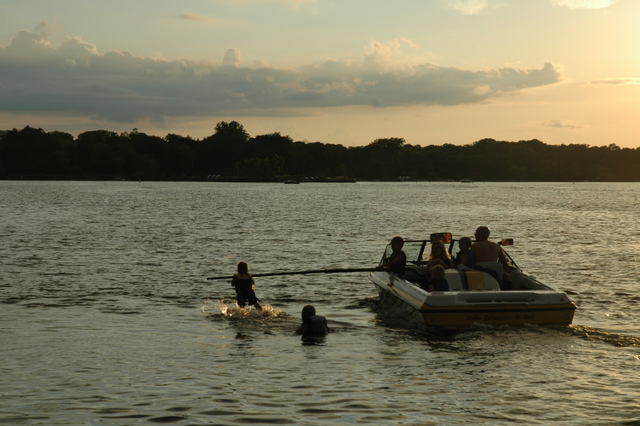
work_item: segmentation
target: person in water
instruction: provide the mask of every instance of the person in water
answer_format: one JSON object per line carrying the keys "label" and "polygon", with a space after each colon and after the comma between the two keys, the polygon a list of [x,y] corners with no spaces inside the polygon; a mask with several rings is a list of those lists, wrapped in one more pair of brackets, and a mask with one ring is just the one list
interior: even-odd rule
{"label": "person in water", "polygon": [[428,292],[439,291],[448,291],[449,289],[448,281],[445,278],[445,268],[441,265],[434,265],[429,271],[430,275],[430,279],[428,285]]}
{"label": "person in water", "polygon": [[458,243],[459,245],[459,251],[456,256],[454,262],[455,266],[463,265],[467,266],[475,264],[475,256],[474,252],[470,250],[472,243],[471,238],[467,237],[461,237]]}
{"label": "person in water", "polygon": [[237,297],[237,303],[239,307],[244,308],[247,302],[258,310],[263,309],[259,303],[254,291],[255,283],[253,277],[248,271],[248,264],[244,262],[239,262],[237,266],[237,274],[234,275],[232,279],[231,284],[235,289]]}
{"label": "person in water", "polygon": [[404,244],[403,238],[399,236],[392,237],[391,244],[392,252],[390,256],[384,260],[384,262],[378,267],[381,269],[389,269],[394,272],[401,274],[404,274],[406,265],[406,255],[402,249]]}
{"label": "person in water", "polygon": [[434,241],[431,245],[431,250],[428,258],[427,265],[427,269],[430,271],[435,265],[439,265],[445,268],[450,268],[452,265],[452,261],[448,252],[445,247],[444,243],[441,241]]}
{"label": "person in water", "polygon": [[324,336],[330,331],[327,325],[327,321],[325,317],[318,314],[317,316],[315,307],[311,305],[305,305],[302,310],[302,325],[296,330],[296,334],[303,335],[320,336]]}
{"label": "person in water", "polygon": [[474,234],[476,241],[470,249],[474,254],[475,258],[475,262],[495,262],[497,261],[501,263],[505,266],[507,266],[506,257],[501,247],[496,243],[489,241],[488,239],[490,235],[490,229],[486,226],[479,226]]}

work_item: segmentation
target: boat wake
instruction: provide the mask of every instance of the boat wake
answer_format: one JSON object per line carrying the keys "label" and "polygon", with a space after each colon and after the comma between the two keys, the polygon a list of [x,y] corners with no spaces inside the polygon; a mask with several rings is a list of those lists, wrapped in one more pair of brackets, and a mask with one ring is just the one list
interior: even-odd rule
{"label": "boat wake", "polygon": [[602,341],[617,347],[640,347],[640,337],[636,336],[627,335],[605,332],[592,327],[580,325],[569,325],[567,330],[578,336],[590,341]]}
{"label": "boat wake", "polygon": [[289,317],[289,314],[281,310],[270,305],[263,305],[262,310],[258,310],[252,307],[246,308],[242,308],[237,305],[237,302],[230,302],[218,300],[207,299],[201,309],[202,313],[208,317],[213,318],[256,319],[273,319]]}

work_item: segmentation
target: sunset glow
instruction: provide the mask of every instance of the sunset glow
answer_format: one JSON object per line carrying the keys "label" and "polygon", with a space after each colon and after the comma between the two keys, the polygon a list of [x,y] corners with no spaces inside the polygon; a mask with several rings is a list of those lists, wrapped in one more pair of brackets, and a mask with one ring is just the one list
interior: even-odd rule
{"label": "sunset glow", "polygon": [[171,133],[200,138],[213,134],[216,122],[234,120],[242,123],[251,135],[279,132],[297,140],[360,146],[382,137],[401,137],[412,145],[468,144],[483,138],[513,141],[535,138],[549,144],[572,144],[640,146],[640,127],[636,118],[640,112],[640,33],[636,22],[640,12],[640,2],[631,0],[451,0],[389,2],[365,0],[221,0],[76,2],[71,0],[22,2],[13,0],[3,4],[0,27],[0,131],[29,126],[78,134],[88,130],[105,129],[121,132],[133,129],[160,136]]}

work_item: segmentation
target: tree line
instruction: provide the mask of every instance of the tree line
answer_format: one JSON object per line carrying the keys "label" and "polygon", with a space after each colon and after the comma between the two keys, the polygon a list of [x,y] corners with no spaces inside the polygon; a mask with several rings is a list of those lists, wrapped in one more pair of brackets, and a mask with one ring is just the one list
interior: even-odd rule
{"label": "tree line", "polygon": [[479,181],[640,181],[640,149],[621,148],[614,144],[598,147],[582,144],[548,145],[536,139],[514,142],[483,139],[463,146],[450,144],[422,146],[407,144],[403,138],[379,138],[365,146],[347,147],[342,145],[295,141],[288,136],[274,133],[251,137],[239,122],[223,122],[217,124],[213,135],[199,140],[170,133],[163,137],[148,135],[137,130],[120,133],[104,130],[87,131],[74,138],[71,134],[57,131],[48,132],[30,127],[0,132],[0,179],[45,179],[208,180],[280,181],[285,179],[316,180],[456,180],[469,179]]}

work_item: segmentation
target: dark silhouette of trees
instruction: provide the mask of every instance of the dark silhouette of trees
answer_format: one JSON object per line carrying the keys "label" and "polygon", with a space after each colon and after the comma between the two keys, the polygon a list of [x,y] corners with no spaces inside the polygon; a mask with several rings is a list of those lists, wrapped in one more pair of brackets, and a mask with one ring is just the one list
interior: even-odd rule
{"label": "dark silhouette of trees", "polygon": [[72,135],[61,132],[46,133],[41,129],[36,129],[28,126],[19,131],[15,129],[4,132],[0,140],[0,175],[9,176],[26,176],[43,177],[49,175],[63,176],[68,173],[73,165],[73,150],[75,143]]}
{"label": "dark silhouette of trees", "polygon": [[320,181],[338,177],[346,179],[416,180],[542,181],[640,181],[640,149],[621,148],[614,144],[596,147],[584,144],[548,145],[536,139],[513,142],[498,141],[487,138],[462,146],[452,144],[421,146],[410,145],[402,138],[379,138],[365,146],[353,147],[317,142],[299,142],[277,132],[251,137],[240,123],[222,121],[215,126],[214,134],[201,140],[170,134],[162,138],[134,130],[120,134],[105,130],[86,131],[74,138],[71,134],[57,131],[49,132],[27,126],[20,130],[0,131],[0,178],[53,179],[89,179],[202,180],[206,179],[272,181],[294,178]]}
{"label": "dark silhouette of trees", "polygon": [[229,123],[225,122],[218,123],[215,127],[215,132],[212,136],[205,138],[197,148],[197,155],[198,163],[196,169],[199,173],[210,174],[231,175],[235,175],[235,165],[242,162],[247,151],[247,144],[250,137],[242,125],[234,121]]}
{"label": "dark silhouette of trees", "polygon": [[345,165],[345,158],[347,150],[343,145],[331,145],[318,142],[307,143],[303,142],[292,142],[291,149],[287,149],[286,154],[282,155],[285,160],[284,175],[295,177],[316,177],[347,176],[348,174]]}

